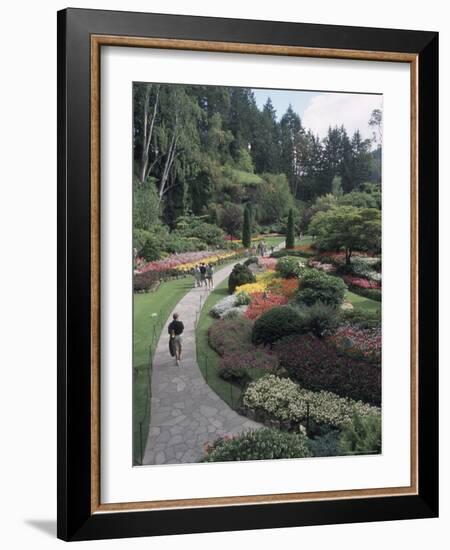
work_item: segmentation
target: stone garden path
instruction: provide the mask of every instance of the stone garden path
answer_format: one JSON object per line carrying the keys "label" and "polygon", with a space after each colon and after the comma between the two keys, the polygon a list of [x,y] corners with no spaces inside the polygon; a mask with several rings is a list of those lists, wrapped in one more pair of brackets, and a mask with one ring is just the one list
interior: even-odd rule
{"label": "stone garden path", "polygon": [[[209,292],[206,288],[192,288],[178,303],[175,309],[184,324],[183,347],[181,366],[176,366],[174,358],[170,356],[168,348],[168,325],[172,318],[172,312],[162,331],[153,359],[151,386],[151,419],[144,457],[143,464],[166,464],[199,462],[204,454],[204,443],[213,441],[224,434],[235,435],[247,429],[260,429],[261,425],[235,412],[213,391],[205,381],[197,364],[195,328],[196,321]],[[216,286],[230,274],[234,264],[230,264],[216,272],[213,277]]]}

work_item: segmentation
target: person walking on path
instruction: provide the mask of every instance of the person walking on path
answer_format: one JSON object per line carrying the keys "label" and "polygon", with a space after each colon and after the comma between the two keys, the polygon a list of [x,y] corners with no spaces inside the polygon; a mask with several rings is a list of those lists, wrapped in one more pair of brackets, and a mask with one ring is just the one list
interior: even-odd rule
{"label": "person walking on path", "polygon": [[212,264],[210,263],[209,263],[206,269],[206,277],[209,290],[214,288],[213,276],[214,274],[214,269]]}
{"label": "person walking on path", "polygon": [[206,265],[202,262],[200,265],[201,283],[200,287],[201,286],[207,286],[206,273],[207,270]]}
{"label": "person walking on path", "polygon": [[198,287],[202,286],[201,285],[201,274],[200,269],[198,265],[196,265],[194,269],[195,286]]}
{"label": "person walking on path", "polygon": [[184,331],[184,325],[179,319],[178,313],[173,313],[173,321],[168,325],[168,330],[175,355],[176,365],[180,366],[181,357],[182,353],[182,348],[183,342],[182,335]]}

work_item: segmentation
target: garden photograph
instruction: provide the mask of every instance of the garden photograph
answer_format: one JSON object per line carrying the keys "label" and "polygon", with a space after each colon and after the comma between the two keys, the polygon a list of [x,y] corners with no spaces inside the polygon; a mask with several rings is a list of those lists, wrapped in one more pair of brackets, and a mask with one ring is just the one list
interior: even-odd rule
{"label": "garden photograph", "polygon": [[134,82],[132,151],[133,237],[132,249],[133,293],[133,466],[284,459],[374,455],[382,453],[382,125],[383,113],[382,94],[371,94]]}

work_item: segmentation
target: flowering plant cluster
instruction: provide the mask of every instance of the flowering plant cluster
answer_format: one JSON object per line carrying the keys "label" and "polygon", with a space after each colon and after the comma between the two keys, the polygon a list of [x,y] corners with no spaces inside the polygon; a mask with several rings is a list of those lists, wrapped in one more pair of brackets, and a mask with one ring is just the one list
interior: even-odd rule
{"label": "flowering plant cluster", "polygon": [[282,432],[278,430],[265,428],[256,430],[248,430],[240,434],[233,437],[228,436],[222,437],[212,443],[205,446],[205,456],[202,461],[211,462],[236,461],[265,459],[266,460],[284,458],[300,458],[312,456],[309,448],[308,439],[305,434],[301,433],[294,434]]}
{"label": "flowering plant cluster", "polygon": [[362,277],[374,281],[381,282],[381,274],[373,268],[380,266],[381,262],[379,258],[363,257],[356,256],[358,257],[353,258],[351,262],[351,269],[353,274],[357,276]]}
{"label": "flowering plant cluster", "polygon": [[330,339],[335,342],[339,349],[350,355],[357,356],[361,356],[376,361],[380,361],[381,357],[381,342],[382,344],[381,328],[361,329],[350,326],[341,326],[336,331],[334,335]]}
{"label": "flowering plant cluster", "polygon": [[328,273],[337,271],[336,270],[336,268],[333,264],[329,263],[323,263],[317,260],[312,260],[311,258],[308,263],[309,266],[320,270]]}
{"label": "flowering plant cluster", "polygon": [[378,281],[366,279],[361,277],[357,277],[350,275],[345,275],[343,278],[346,283],[350,286],[353,286],[364,289],[380,289],[382,284]]}
{"label": "flowering plant cluster", "polygon": [[251,302],[246,311],[245,315],[248,319],[255,320],[265,312],[272,308],[280,305],[284,305],[288,303],[288,298],[280,294],[277,294],[273,292],[258,292],[252,294],[251,298]]}
{"label": "flowering plant cluster", "polygon": [[278,355],[281,366],[285,368],[291,377],[296,380],[304,387],[314,391],[327,390],[342,396],[378,405],[381,403],[381,371],[378,360],[373,357],[364,358],[354,357],[342,352],[330,336],[319,338],[310,333],[286,336],[274,344],[274,351]]}
{"label": "flowering plant cluster", "polygon": [[174,269],[181,272],[189,272],[201,261],[214,264],[238,256],[238,251],[220,251],[212,253],[211,251],[203,251],[189,252],[177,254],[173,254],[164,259],[150,262],[138,269],[139,273],[150,271],[164,272],[165,271]]}
{"label": "flowering plant cluster", "polygon": [[214,305],[210,311],[210,315],[216,318],[220,318],[230,309],[238,305],[237,295],[233,294],[228,296],[227,296],[222,299]]}
{"label": "flowering plant cluster", "polygon": [[314,392],[303,388],[288,378],[282,378],[272,375],[268,375],[248,385],[243,397],[243,405],[250,409],[262,410],[275,420],[298,422],[304,421],[309,413],[309,418],[318,424],[324,424],[340,428],[344,427],[350,423],[355,415],[363,417],[380,413],[380,409],[349,398],[343,398],[331,392],[325,391]]}
{"label": "flowering plant cluster", "polygon": [[275,270],[276,262],[277,264],[277,260],[276,258],[268,257],[262,257],[260,258],[259,259],[259,264],[264,267],[268,270]]}
{"label": "flowering plant cluster", "polygon": [[270,284],[268,288],[272,293],[279,294],[288,298],[292,298],[296,293],[298,289],[298,280],[294,278],[292,279],[287,279],[275,278]]}
{"label": "flowering plant cluster", "polygon": [[279,365],[278,357],[269,350],[259,347],[255,347],[251,341],[251,335],[253,322],[245,318],[240,317],[236,319],[224,319],[215,323],[209,328],[208,335],[208,340],[210,345],[221,357],[219,364],[219,374],[223,379],[241,378],[246,377],[248,369],[263,369],[267,372],[272,372],[277,370]]}
{"label": "flowering plant cluster", "polygon": [[261,293],[266,291],[271,284],[275,280],[276,276],[275,271],[266,271],[261,273],[257,273],[255,277],[257,281],[253,283],[249,283],[236,287],[235,292],[237,294],[244,292],[248,294]]}

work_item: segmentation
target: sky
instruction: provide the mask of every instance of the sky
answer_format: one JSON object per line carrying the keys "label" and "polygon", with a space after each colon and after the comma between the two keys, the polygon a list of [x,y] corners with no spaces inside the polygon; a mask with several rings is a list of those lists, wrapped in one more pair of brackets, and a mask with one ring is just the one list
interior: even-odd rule
{"label": "sky", "polygon": [[343,124],[350,137],[358,128],[363,138],[372,138],[373,133],[368,124],[373,109],[382,109],[382,95],[323,92],[319,92],[284,90],[253,89],[258,108],[262,109],[269,96],[277,113],[278,121],[282,117],[290,103],[295,112],[299,115],[305,128],[310,129],[321,138],[325,137],[329,126],[339,126]]}

